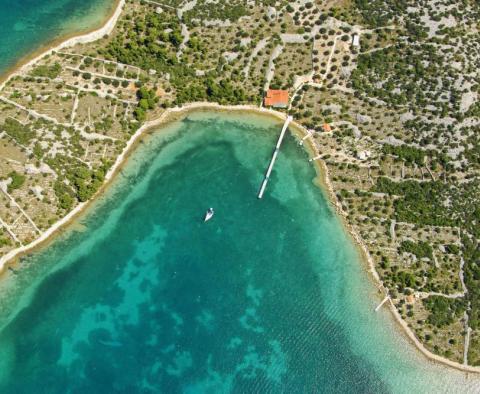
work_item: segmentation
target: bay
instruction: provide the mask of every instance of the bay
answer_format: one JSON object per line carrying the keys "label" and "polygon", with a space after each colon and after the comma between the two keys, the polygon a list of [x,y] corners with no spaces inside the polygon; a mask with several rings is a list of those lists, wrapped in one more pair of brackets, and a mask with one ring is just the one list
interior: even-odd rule
{"label": "bay", "polygon": [[[156,131],[143,140],[105,194],[72,226],[50,245],[23,259],[17,272],[0,282],[0,393],[110,393],[193,393],[418,392],[474,392],[478,381],[466,378],[464,374],[428,361],[404,338],[387,310],[373,311],[380,299],[357,250],[318,184],[316,171],[293,136],[287,134],[263,200],[256,196],[281,127],[279,121],[249,113],[196,112]],[[203,215],[210,206],[217,212],[211,221],[203,223]]]}

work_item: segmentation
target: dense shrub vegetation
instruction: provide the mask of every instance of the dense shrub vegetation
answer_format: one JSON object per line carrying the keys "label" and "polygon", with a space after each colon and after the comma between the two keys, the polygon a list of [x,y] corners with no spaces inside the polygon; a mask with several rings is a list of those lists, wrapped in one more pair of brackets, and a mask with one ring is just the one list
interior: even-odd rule
{"label": "dense shrub vegetation", "polygon": [[26,145],[35,137],[36,133],[32,129],[32,128],[27,125],[22,124],[16,120],[11,118],[6,118],[2,128],[5,133],[10,137],[17,141],[21,145]]}
{"label": "dense shrub vegetation", "polygon": [[393,195],[400,196],[394,203],[396,220],[414,223],[422,225],[433,225],[446,226],[457,225],[457,220],[450,214],[447,206],[445,206],[445,199],[448,193],[448,186],[441,181],[421,182],[410,180],[402,182],[396,182],[384,177],[379,178],[375,187],[376,191]]}
{"label": "dense shrub vegetation", "polygon": [[464,314],[465,308],[465,301],[462,299],[450,299],[440,296],[431,296],[422,301],[426,308],[430,313],[427,319],[427,322],[438,328],[451,324],[457,318]]}
{"label": "dense shrub vegetation", "polygon": [[400,253],[405,252],[411,253],[419,259],[426,258],[433,259],[433,249],[429,243],[423,241],[415,242],[407,240],[402,242],[399,249]]}
{"label": "dense shrub vegetation", "polygon": [[59,63],[55,63],[55,64],[51,66],[41,65],[37,67],[32,70],[31,75],[35,77],[43,77],[53,79],[57,78],[59,76],[62,69],[61,65]]}

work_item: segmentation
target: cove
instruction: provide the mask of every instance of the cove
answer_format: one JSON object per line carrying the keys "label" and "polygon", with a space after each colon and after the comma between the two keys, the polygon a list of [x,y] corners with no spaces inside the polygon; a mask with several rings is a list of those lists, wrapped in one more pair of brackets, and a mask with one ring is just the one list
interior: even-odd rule
{"label": "cove", "polygon": [[80,2],[75,0],[24,0],[18,1],[0,0],[0,34],[2,38],[0,48],[0,73],[4,73],[8,69],[14,66],[21,58],[66,35],[83,32],[101,25],[114,5],[114,0],[84,0]]}
{"label": "cove", "polygon": [[[292,135],[287,134],[263,200],[255,198],[282,124],[278,121],[248,113],[195,112],[150,134],[137,148],[105,194],[52,244],[26,257],[0,284],[0,392],[5,393],[181,393],[414,392],[438,392],[475,389],[475,380],[453,370],[428,362],[399,332],[386,309],[376,314],[373,310],[379,299],[355,248],[316,180],[317,176],[306,154]],[[215,207],[215,217],[207,223],[202,223],[206,208]]]}

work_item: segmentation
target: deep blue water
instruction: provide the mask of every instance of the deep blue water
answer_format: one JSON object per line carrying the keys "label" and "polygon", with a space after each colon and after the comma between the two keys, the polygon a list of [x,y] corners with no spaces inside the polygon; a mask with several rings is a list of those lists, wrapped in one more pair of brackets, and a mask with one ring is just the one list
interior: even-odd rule
{"label": "deep blue water", "polygon": [[[286,138],[263,200],[255,197],[281,125],[271,120],[249,115],[216,115],[210,113],[193,115],[151,136],[138,148],[105,196],[71,229],[46,248],[23,260],[16,275],[10,274],[1,287],[0,312],[0,393],[317,393],[443,392],[450,384],[463,380],[463,375],[428,364],[396,330],[387,312],[373,313],[373,308],[379,300],[354,248],[320,189],[314,183],[315,171],[292,136]],[[217,211],[209,223],[201,221],[205,210],[211,206]]]}
{"label": "deep blue water", "polygon": [[114,4],[113,0],[0,0],[0,75],[14,65],[23,57],[56,39],[65,35],[99,26],[106,16],[109,10]]}

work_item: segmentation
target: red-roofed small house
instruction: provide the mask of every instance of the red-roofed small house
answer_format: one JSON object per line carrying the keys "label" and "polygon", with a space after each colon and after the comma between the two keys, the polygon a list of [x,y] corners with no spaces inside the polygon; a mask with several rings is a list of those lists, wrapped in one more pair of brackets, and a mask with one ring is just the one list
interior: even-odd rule
{"label": "red-roofed small house", "polygon": [[326,124],[323,124],[323,130],[326,132],[330,132],[332,130],[330,125],[328,123],[324,123]]}
{"label": "red-roofed small house", "polygon": [[286,90],[281,90],[269,89],[266,94],[265,98],[264,99],[264,104],[266,107],[283,108],[287,108],[288,106],[289,98],[288,91]]}

